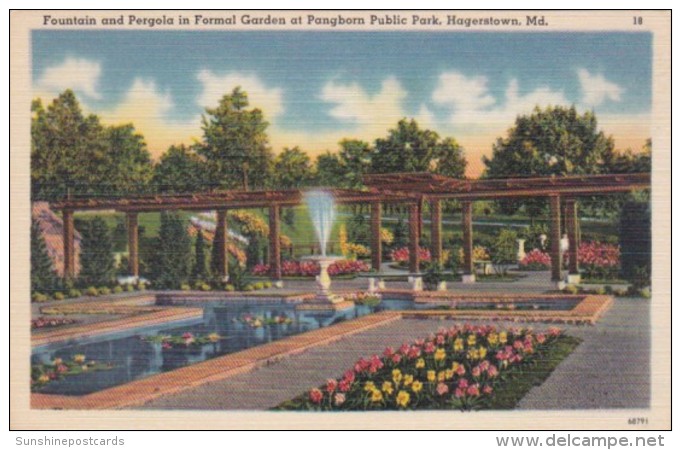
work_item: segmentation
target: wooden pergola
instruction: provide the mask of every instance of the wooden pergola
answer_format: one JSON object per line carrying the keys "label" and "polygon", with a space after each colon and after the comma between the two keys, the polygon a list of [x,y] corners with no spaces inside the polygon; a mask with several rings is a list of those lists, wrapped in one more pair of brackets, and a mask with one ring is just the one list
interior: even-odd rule
{"label": "wooden pergola", "polygon": [[[578,274],[577,257],[578,226],[577,197],[627,192],[633,190],[650,188],[650,174],[601,175],[483,180],[463,180],[427,173],[368,174],[363,181],[369,190],[324,189],[332,194],[338,204],[370,204],[371,250],[372,268],[380,273],[382,252],[380,233],[383,204],[407,204],[409,215],[410,273],[419,273],[418,249],[422,225],[422,206],[425,200],[430,203],[431,221],[431,257],[438,262],[442,260],[441,200],[456,199],[462,203],[462,221],[464,244],[464,275],[474,279],[472,212],[472,201],[508,198],[545,197],[549,199],[552,270],[552,279],[559,282],[561,274],[561,201],[565,205],[567,234],[570,242],[569,274]],[[86,210],[114,210],[126,214],[128,234],[129,271],[132,276],[139,276],[138,235],[138,213],[172,210],[205,211],[214,210],[218,213],[214,244],[219,246],[217,267],[221,276],[228,277],[227,240],[227,211],[231,209],[268,208],[269,214],[269,252],[270,276],[277,281],[281,280],[280,209],[299,205],[304,201],[304,191],[296,189],[285,190],[243,191],[239,190],[184,194],[133,196],[122,198],[68,198],[52,204],[52,208],[62,210],[64,237],[64,275],[71,278],[75,277],[74,212]]]}

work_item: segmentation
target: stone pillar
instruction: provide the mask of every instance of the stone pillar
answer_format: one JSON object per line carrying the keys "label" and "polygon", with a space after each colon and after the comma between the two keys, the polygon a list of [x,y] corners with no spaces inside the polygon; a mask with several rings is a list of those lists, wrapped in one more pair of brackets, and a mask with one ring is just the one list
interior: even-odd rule
{"label": "stone pillar", "polygon": [[431,253],[432,261],[441,264],[443,263],[442,258],[442,242],[441,203],[440,199],[434,199],[430,201],[431,219]]}
{"label": "stone pillar", "polygon": [[271,205],[269,208],[269,255],[270,275],[277,285],[281,285],[281,257],[280,234],[280,205]]}
{"label": "stone pillar", "polygon": [[465,283],[471,283],[475,282],[475,274],[473,256],[473,242],[472,219],[472,201],[462,201],[462,217],[463,239],[463,251],[464,255],[463,274],[462,281]]}
{"label": "stone pillar", "polygon": [[128,242],[128,270],[130,275],[136,278],[139,277],[139,266],[138,243],[139,232],[138,229],[138,214],[135,212],[126,213]]}
{"label": "stone pillar", "polygon": [[217,246],[218,250],[214,253],[217,257],[217,261],[214,267],[218,270],[218,275],[223,281],[227,281],[229,278],[229,268],[227,244],[227,238],[228,234],[227,229],[227,210],[217,210],[217,220],[213,246]]}
{"label": "stone pillar", "polygon": [[579,245],[578,230],[579,228],[577,210],[577,201],[574,199],[567,199],[565,202],[565,225],[566,225],[569,244],[569,250],[568,284],[577,284],[581,281],[580,277],[578,259],[578,249]]}
{"label": "stone pillar", "polygon": [[550,233],[551,275],[551,280],[561,288],[562,279],[561,278],[562,260],[561,255],[561,213],[560,206],[561,200],[559,195],[554,195],[549,197],[550,211]]}
{"label": "stone pillar", "polygon": [[73,210],[62,210],[63,230],[63,241],[64,263],[64,278],[73,280],[75,277],[75,251],[74,234],[75,232]]}
{"label": "stone pillar", "polygon": [[420,208],[418,203],[411,203],[409,206],[409,271],[413,274],[419,273],[419,241],[420,219],[419,212]]}
{"label": "stone pillar", "polygon": [[375,202],[371,204],[371,251],[372,267],[375,272],[380,272],[381,268],[382,258],[381,226],[382,205],[380,202]]}

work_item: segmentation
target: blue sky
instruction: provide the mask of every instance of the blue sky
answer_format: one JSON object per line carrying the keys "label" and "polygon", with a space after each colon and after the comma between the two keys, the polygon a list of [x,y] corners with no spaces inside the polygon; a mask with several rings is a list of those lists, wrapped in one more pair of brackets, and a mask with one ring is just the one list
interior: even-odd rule
{"label": "blue sky", "polygon": [[274,149],[297,145],[313,154],[337,148],[337,141],[346,136],[371,140],[384,135],[402,117],[415,117],[421,125],[457,139],[466,148],[473,176],[480,170],[479,157],[490,152],[493,141],[512,125],[516,115],[530,112],[535,105],[575,104],[580,110],[594,110],[605,132],[614,136],[619,147],[639,147],[649,135],[652,53],[650,33],[490,33],[358,32],[227,32],[155,31],[34,31],[32,37],[34,95],[49,99],[67,87],[75,90],[85,109],[98,114],[108,123],[133,122],[146,137],[150,150],[156,156],[172,143],[189,142],[200,137],[200,114],[236,85],[242,85],[254,105],[262,108],[270,124],[270,141]]}

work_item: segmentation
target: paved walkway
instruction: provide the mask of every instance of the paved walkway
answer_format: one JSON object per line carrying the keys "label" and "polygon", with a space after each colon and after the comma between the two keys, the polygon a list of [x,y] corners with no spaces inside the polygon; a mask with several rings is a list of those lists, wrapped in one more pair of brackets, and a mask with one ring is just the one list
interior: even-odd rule
{"label": "paved walkway", "polygon": [[[584,340],[574,353],[561,363],[545,383],[531,390],[518,406],[523,409],[646,408],[650,400],[650,340],[649,301],[641,299],[617,299],[613,307],[596,326],[564,326],[568,333]],[[218,410],[229,409],[260,410],[267,409],[323,383],[326,379],[339,376],[352,365],[358,357],[382,352],[385,346],[399,346],[402,342],[425,336],[453,322],[432,320],[403,320],[345,338],[333,344],[317,347],[256,370],[155,400],[141,407],[143,409],[199,409]]]}

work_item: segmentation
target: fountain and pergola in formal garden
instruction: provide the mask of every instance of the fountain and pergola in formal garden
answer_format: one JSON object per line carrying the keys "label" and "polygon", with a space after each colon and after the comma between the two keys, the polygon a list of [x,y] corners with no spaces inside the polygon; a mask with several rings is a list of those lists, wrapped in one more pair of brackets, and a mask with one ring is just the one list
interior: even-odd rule
{"label": "fountain and pergola in formal garden", "polygon": [[[280,219],[281,208],[295,206],[307,201],[320,245],[321,255],[315,257],[322,268],[317,284],[316,303],[333,305],[341,303],[330,291],[330,280],[325,270],[334,259],[326,253],[326,244],[333,220],[333,205],[361,204],[370,206],[371,265],[373,270],[369,281],[374,286],[381,286],[382,247],[380,234],[383,208],[387,204],[397,204],[409,210],[409,274],[413,289],[421,289],[422,281],[419,266],[419,242],[423,225],[422,211],[425,201],[430,204],[431,260],[442,262],[442,200],[454,199],[460,202],[462,210],[463,250],[463,282],[475,282],[473,251],[473,202],[481,200],[547,198],[550,206],[550,233],[551,279],[558,287],[579,281],[577,250],[579,246],[579,219],[577,206],[580,198],[629,192],[640,189],[650,189],[650,173],[543,177],[539,178],[487,179],[457,179],[429,173],[398,173],[394,174],[369,174],[364,177],[365,190],[341,189],[333,188],[309,191],[295,189],[250,191],[237,190],[215,191],[189,194],[145,195],[116,198],[68,198],[52,203],[50,207],[63,213],[64,278],[75,278],[74,212],[88,210],[114,210],[127,214],[129,270],[131,277],[139,277],[138,230],[139,213],[175,210],[199,211],[216,210],[217,218],[214,245],[218,246],[216,268],[225,280],[228,276],[227,239],[227,211],[233,209],[266,208],[269,213],[269,275],[277,287],[283,286],[281,266]],[[569,262],[567,278],[562,277],[562,219],[563,213],[568,243]]]}

